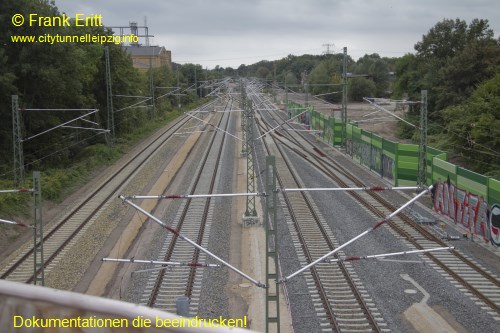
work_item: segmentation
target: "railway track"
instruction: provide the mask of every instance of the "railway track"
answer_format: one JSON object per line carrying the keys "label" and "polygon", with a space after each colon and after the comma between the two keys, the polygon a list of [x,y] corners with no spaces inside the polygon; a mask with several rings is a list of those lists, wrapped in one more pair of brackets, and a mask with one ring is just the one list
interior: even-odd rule
{"label": "railway track", "polygon": [[[304,275],[320,324],[321,330],[327,332],[345,332],[349,331],[364,332],[378,332],[387,331],[385,322],[381,317],[363,286],[359,284],[356,274],[352,269],[350,263],[340,262],[334,265],[318,265],[310,269],[308,274]],[[309,194],[302,192],[287,193],[283,191],[282,204],[284,211],[285,219],[289,228],[295,248],[299,256],[300,265],[305,266],[333,249],[339,245],[325,219],[319,211]],[[288,160],[274,135],[265,136],[264,143],[268,154],[275,156],[278,181],[281,188],[291,188],[304,187],[298,174]],[[262,130],[267,131],[276,124],[271,124]],[[262,100],[256,100],[257,104],[263,105]],[[261,113],[262,118],[266,117]]]}
{"label": "railway track", "polygon": [[[201,291],[202,271],[194,265],[173,268],[168,270],[164,269],[149,276],[144,291],[140,300],[142,304],[172,312],[176,312],[176,299],[180,296],[187,296],[190,300],[190,314],[195,315],[198,311],[198,307]],[[170,226],[202,246],[207,247],[208,237],[210,233],[214,204],[210,198],[191,200],[183,201],[171,225]],[[190,185],[189,194],[208,194],[213,193],[219,174],[219,166],[224,147],[224,142],[227,136],[224,131],[213,131],[211,137],[204,137],[204,142],[209,142]],[[168,261],[197,263],[206,261],[206,255],[186,242],[180,241],[176,235],[169,234],[163,244],[157,260]],[[215,126],[226,131],[230,122],[230,112],[222,114]],[[232,107],[232,99],[226,103],[225,111],[230,111]]]}
{"label": "railway track", "polygon": [[[500,278],[484,268],[474,260],[466,256],[459,249],[448,252],[427,253],[422,257],[442,275],[495,318],[500,321]],[[320,146],[299,131],[293,136],[285,134],[279,135],[274,135],[275,139],[288,148],[298,154],[340,187],[362,187],[367,185],[333,158],[321,150]],[[410,215],[402,212],[386,223],[386,228],[397,237],[405,242],[411,250],[419,250],[439,247],[450,246],[448,243],[415,221]],[[347,192],[353,198],[377,219],[384,218],[398,208],[378,192],[367,191],[365,192]],[[284,119],[280,116],[279,121],[283,123]],[[292,124],[285,127],[292,129]]]}
{"label": "railway track", "polygon": [[[193,122],[191,118],[185,116],[178,119],[164,130],[158,133],[145,145],[137,149],[130,158],[117,168],[116,172],[102,181],[100,185],[81,200],[45,231],[44,239],[44,263],[45,273],[49,272],[54,268],[70,247],[76,243],[78,239],[116,197],[119,192],[140,169],[146,161],[154,155],[177,131]],[[31,283],[34,277],[33,258],[33,244],[29,242],[15,253],[5,266],[0,271],[0,278],[25,283]],[[217,99],[204,105],[199,109],[212,108],[217,103]]]}

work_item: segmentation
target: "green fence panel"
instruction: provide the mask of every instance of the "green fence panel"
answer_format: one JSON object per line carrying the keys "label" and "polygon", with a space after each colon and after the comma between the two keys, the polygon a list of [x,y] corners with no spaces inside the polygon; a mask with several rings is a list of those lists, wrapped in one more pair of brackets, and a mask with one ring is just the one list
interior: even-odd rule
{"label": "green fence panel", "polygon": [[[350,140],[354,139],[353,138],[353,131],[354,125],[350,124],[347,124],[346,129],[346,138]],[[342,129],[342,124],[340,123],[341,131]]]}
{"label": "green fence panel", "polygon": [[386,139],[383,139],[382,141],[382,145],[383,153],[389,157],[393,159],[395,159],[396,158],[398,143],[396,143]]}
{"label": "green fence panel", "polygon": [[372,136],[371,132],[365,130],[361,130],[361,140],[366,143],[370,145],[371,145],[371,136]]}
{"label": "green fence panel", "polygon": [[433,182],[432,177],[433,177],[432,173],[433,167],[433,158],[436,156],[440,156],[440,159],[445,160],[447,160],[447,153],[446,153],[442,151],[431,147],[427,147],[427,170],[426,181],[426,185],[431,185]]}
{"label": "green fence panel", "polygon": [[336,146],[340,146],[342,143],[342,124],[341,120],[334,118],[332,118],[333,122],[333,144]]}
{"label": "green fence panel", "polygon": [[353,152],[352,156],[358,161],[360,161],[361,157],[361,129],[353,126],[352,129],[352,152]]}
{"label": "green fence panel", "polygon": [[314,129],[315,131],[316,127],[317,119],[317,114],[313,111],[312,110],[308,112],[310,112],[310,129]]}
{"label": "green fence panel", "polygon": [[490,207],[494,204],[499,204],[500,206],[500,181],[497,180],[492,178],[489,178],[488,183],[488,203]]}
{"label": "green fence panel", "polygon": [[365,131],[366,130],[361,130],[361,138],[360,147],[361,153],[361,163],[366,166],[370,168],[371,162],[371,132]]}
{"label": "green fence panel", "polygon": [[374,146],[374,147],[382,150],[383,149],[382,142],[383,142],[383,138],[377,135],[372,133],[371,140],[372,146]]}
{"label": "green fence panel", "polygon": [[398,185],[415,185],[417,181],[418,175],[418,168],[419,146],[412,144],[398,144],[397,153],[397,165],[396,163],[398,177],[397,182]]}
{"label": "green fence panel", "polygon": [[371,135],[371,152],[370,169],[377,171],[382,177],[382,156],[383,152],[382,145],[383,138],[373,133]]}
{"label": "green fence panel", "polygon": [[362,130],[360,128],[352,126],[352,137],[354,141],[361,142],[361,132]]}
{"label": "green fence panel", "polygon": [[436,183],[438,180],[445,181],[449,178],[451,183],[455,185],[457,184],[457,166],[441,159],[439,155],[433,158],[432,177],[432,183]]}
{"label": "green fence panel", "polygon": [[475,195],[482,196],[487,202],[488,198],[488,177],[482,175],[466,169],[459,167],[457,169],[457,187]]}
{"label": "green fence panel", "polygon": [[325,120],[325,136],[324,140],[329,144],[333,146],[334,144],[335,146],[334,137],[334,118],[328,117]]}
{"label": "green fence panel", "polygon": [[320,113],[320,122],[321,132],[320,134],[322,139],[325,140],[326,136],[326,132],[327,124],[326,125],[327,120],[324,114]]}

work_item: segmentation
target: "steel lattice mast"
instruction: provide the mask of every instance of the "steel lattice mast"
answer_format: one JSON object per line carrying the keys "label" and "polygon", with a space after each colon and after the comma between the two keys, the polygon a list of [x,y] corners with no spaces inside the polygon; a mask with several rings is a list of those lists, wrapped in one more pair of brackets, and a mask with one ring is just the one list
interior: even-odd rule
{"label": "steel lattice mast", "polygon": [[242,81],[240,81],[240,90],[241,94],[240,101],[239,105],[241,110],[243,110],[243,112],[241,115],[242,140],[243,141],[241,155],[242,157],[246,157],[247,149],[246,151],[247,141],[247,135],[246,133],[247,129],[246,125],[247,121],[246,110],[246,93],[245,88]]}
{"label": "steel lattice mast", "polygon": [[24,183],[24,162],[23,149],[21,129],[21,119],[18,100],[18,95],[12,95],[12,108],[13,130],[13,142],[14,164],[14,178],[15,184],[19,186]]}
{"label": "steel lattice mast", "polygon": [[[253,155],[254,147],[253,129],[254,125],[254,112],[252,102],[251,100],[247,100],[247,105],[245,109],[246,125],[246,143],[247,165],[247,192],[251,193],[255,192],[255,176]],[[244,219],[247,225],[256,223],[253,221],[257,216],[255,205],[255,196],[248,196],[246,202],[246,209]]]}
{"label": "steel lattice mast", "polygon": [[41,178],[39,171],[33,171],[33,187],[34,209],[34,247],[33,251],[34,261],[34,273],[33,282],[35,285],[40,283],[43,287],[44,283],[44,265],[43,240],[42,206]]}
{"label": "steel lattice mast", "polygon": [[109,53],[109,48],[107,45],[105,48],[105,57],[106,77],[106,81],[107,103],[107,126],[108,130],[107,139],[108,144],[111,145],[114,143],[115,136],[114,115],[113,105],[112,84],[111,73]]}
{"label": "steel lattice mast", "polygon": [[347,135],[346,131],[347,127],[347,47],[343,47],[343,64],[342,87],[342,110],[341,114],[342,126],[341,147],[346,148]]}
{"label": "steel lattice mast", "polygon": [[418,176],[417,183],[418,187],[426,185],[427,177],[427,90],[421,90],[421,98],[420,121],[420,135],[419,148],[418,171]]}
{"label": "steel lattice mast", "polygon": [[150,118],[153,119],[156,113],[155,106],[154,78],[153,65],[153,60],[155,47],[152,47],[152,54],[150,55],[149,62],[149,86],[150,90],[151,102],[150,108],[151,108],[150,114]]}
{"label": "steel lattice mast", "polygon": [[[266,278],[265,282],[267,286],[266,291],[266,332],[271,332],[280,333],[279,292],[279,287],[278,283],[279,277],[279,258],[277,228],[277,202],[276,177],[275,156],[267,156],[266,159],[266,206],[264,220],[266,235]],[[269,329],[274,326],[274,330]]]}

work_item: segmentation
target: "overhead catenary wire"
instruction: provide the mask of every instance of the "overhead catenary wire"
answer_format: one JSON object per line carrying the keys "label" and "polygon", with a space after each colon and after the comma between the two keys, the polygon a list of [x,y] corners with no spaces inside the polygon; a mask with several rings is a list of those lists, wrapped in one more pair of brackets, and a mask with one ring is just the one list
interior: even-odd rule
{"label": "overhead catenary wire", "polygon": [[[123,198],[133,200],[156,199],[154,200],[165,199],[191,199],[204,198],[227,197],[256,196],[266,197],[267,193],[265,192],[244,192],[240,193],[224,193],[202,194],[181,194],[159,195],[122,195]],[[407,186],[393,187],[389,186],[385,187],[377,186],[372,186],[370,187],[364,187],[348,188],[344,187],[336,188],[276,188],[276,192],[297,192],[320,191],[374,191],[397,190],[421,190],[425,188],[414,186]]]}
{"label": "overhead catenary wire", "polygon": [[265,132],[255,139],[256,140],[257,140],[274,131],[280,127],[281,127],[292,120],[307,112],[308,111],[306,108],[306,110],[287,120],[280,124]]}
{"label": "overhead catenary wire", "polygon": [[123,201],[128,204],[140,211],[154,221],[170,232],[178,236],[180,239],[185,241],[214,259],[230,269],[239,275],[248,280],[258,287],[267,288],[266,284],[263,283],[251,277],[228,263],[211,252],[203,247],[182,234],[180,231],[173,228],[169,226],[164,223],[159,219],[145,210],[141,207],[135,204],[123,196],[119,196]]}
{"label": "overhead catenary wire", "polygon": [[93,111],[86,113],[86,114],[76,118],[68,121],[62,124],[58,125],[54,127],[39,133],[31,136],[20,141],[25,142],[34,138],[42,135],[52,131],[60,127],[62,127],[71,123],[82,118],[86,117],[90,115],[98,112],[98,110],[97,109],[93,109]]}
{"label": "overhead catenary wire", "polygon": [[400,212],[417,200],[422,196],[431,190],[433,187],[432,185],[417,195],[406,203],[400,207],[395,211],[370,228],[346,242],[338,247],[312,262],[306,265],[295,272],[279,280],[279,282],[286,282],[290,279],[296,276],[306,270],[318,264],[339,251],[350,244],[363,237],[375,230],[391,219]]}
{"label": "overhead catenary wire", "polygon": [[362,98],[376,108],[391,115],[396,118],[413,127],[417,129],[421,129],[417,126],[398,116],[392,112],[377,104],[369,98],[365,97]]}
{"label": "overhead catenary wire", "polygon": [[204,123],[212,127],[217,130],[227,134],[228,135],[240,141],[242,141],[241,139],[234,135],[224,130],[219,127],[212,124],[202,119],[190,114],[191,113],[187,112],[186,115]]}
{"label": "overhead catenary wire", "polygon": [[86,130],[90,130],[98,132],[108,132],[111,130],[95,128],[91,128],[75,126],[62,126],[62,128],[80,129]]}
{"label": "overhead catenary wire", "polygon": [[447,250],[450,251],[456,248],[452,246],[450,247],[441,247],[428,249],[418,250],[414,250],[397,252],[381,254],[361,256],[348,256],[332,259],[325,260],[325,262],[332,263],[349,261],[353,261],[369,259],[376,259],[394,256],[414,254],[422,254],[430,252],[443,251]]}

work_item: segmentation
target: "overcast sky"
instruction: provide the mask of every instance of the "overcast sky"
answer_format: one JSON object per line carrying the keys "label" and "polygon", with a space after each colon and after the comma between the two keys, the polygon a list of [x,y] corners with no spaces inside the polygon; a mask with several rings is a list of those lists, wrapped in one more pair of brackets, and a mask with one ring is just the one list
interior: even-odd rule
{"label": "overcast sky", "polygon": [[155,37],[150,40],[151,45],[161,45],[172,51],[172,61],[179,63],[195,63],[210,68],[218,66],[236,68],[242,64],[251,64],[261,60],[273,60],[285,57],[289,54],[322,54],[328,49],[322,44],[335,44],[330,50],[336,53],[341,52],[345,45],[348,49],[348,54],[356,60],[365,54],[377,53],[382,56],[395,57],[414,52],[413,46],[438,22],[445,18],[459,18],[469,22],[474,18],[487,19],[497,38],[500,31],[500,1],[496,0],[54,0],[60,11],[72,16],[76,13],[90,14],[102,14],[104,26],[128,26],[131,20],[143,26],[146,18],[149,31]]}

